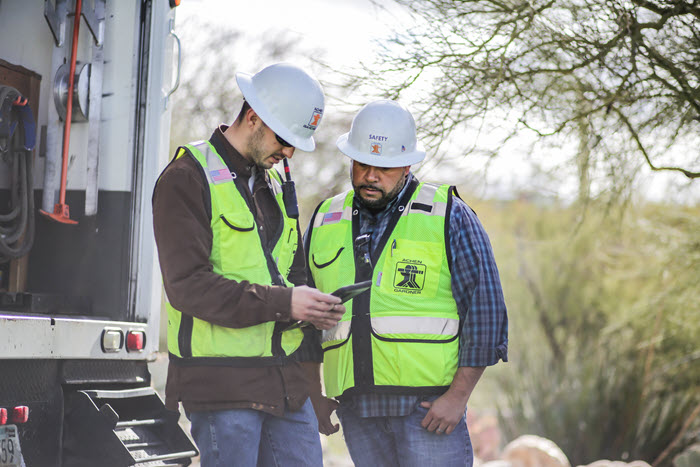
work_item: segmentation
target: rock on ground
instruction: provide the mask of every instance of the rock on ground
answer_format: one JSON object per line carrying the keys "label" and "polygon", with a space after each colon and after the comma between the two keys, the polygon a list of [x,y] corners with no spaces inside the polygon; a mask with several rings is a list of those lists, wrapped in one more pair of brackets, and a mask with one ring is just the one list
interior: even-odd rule
{"label": "rock on ground", "polygon": [[523,435],[510,442],[504,449],[501,459],[510,462],[513,467],[571,467],[569,460],[563,452],[555,443],[548,439],[533,435]]}

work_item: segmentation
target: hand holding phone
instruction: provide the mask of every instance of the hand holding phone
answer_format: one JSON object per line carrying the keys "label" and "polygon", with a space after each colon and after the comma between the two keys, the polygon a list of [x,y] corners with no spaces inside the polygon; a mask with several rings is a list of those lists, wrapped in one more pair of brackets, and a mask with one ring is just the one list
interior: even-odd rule
{"label": "hand holding phone", "polygon": [[[340,298],[342,304],[362,293],[368,290],[371,286],[371,280],[361,282],[342,287],[341,287],[330,294]],[[289,325],[288,329],[293,329],[299,327],[305,327],[313,324],[306,320],[299,320]]]}
{"label": "hand holding phone", "polygon": [[342,287],[338,289],[330,294],[339,297],[343,301],[340,303],[344,303],[347,301],[368,290],[371,286],[372,281],[370,280],[361,282]]}

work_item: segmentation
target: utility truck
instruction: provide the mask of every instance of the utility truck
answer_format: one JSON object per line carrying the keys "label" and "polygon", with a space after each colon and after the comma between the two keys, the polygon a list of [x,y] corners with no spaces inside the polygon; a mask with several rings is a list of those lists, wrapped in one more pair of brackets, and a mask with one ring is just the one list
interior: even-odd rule
{"label": "utility truck", "polygon": [[179,83],[179,41],[173,27],[178,0],[0,0],[0,467],[99,467],[189,465],[197,450],[178,424],[178,414],[166,410],[157,392],[152,389],[148,363],[154,360],[158,349],[161,285],[153,238],[150,203],[153,185],[168,156],[170,113],[168,99]]}

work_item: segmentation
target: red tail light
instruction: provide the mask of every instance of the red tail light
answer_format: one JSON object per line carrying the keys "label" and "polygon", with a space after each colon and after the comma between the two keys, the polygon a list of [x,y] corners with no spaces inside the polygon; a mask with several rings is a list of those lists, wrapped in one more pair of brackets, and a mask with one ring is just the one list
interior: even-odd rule
{"label": "red tail light", "polygon": [[29,408],[26,406],[15,406],[12,412],[11,421],[13,423],[25,423],[28,421],[29,413]]}
{"label": "red tail light", "polygon": [[141,351],[144,349],[145,341],[145,332],[141,331],[128,331],[126,338],[126,344],[127,350],[132,351]]}

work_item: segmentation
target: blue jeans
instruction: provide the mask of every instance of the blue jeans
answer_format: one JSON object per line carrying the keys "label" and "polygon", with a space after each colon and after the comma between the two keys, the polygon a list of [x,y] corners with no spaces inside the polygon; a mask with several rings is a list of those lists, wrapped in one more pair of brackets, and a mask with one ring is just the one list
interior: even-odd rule
{"label": "blue jeans", "polygon": [[420,423],[427,413],[429,409],[421,407],[420,402],[411,414],[404,416],[370,417],[362,418],[357,416],[350,407],[345,406],[341,403],[337,413],[342,426],[345,441],[354,464],[358,467],[372,466],[401,467],[421,467],[438,466],[442,467],[461,466],[472,466],[473,462],[472,448],[464,416],[450,435],[436,434],[421,427]]}
{"label": "blue jeans", "polygon": [[302,408],[295,412],[286,410],[281,418],[264,412],[252,409],[239,409],[203,412],[192,412],[188,414],[191,424],[191,433],[200,451],[200,462],[202,467],[225,467],[240,466],[244,467],[263,466],[297,466],[301,467],[314,466],[322,467],[322,453],[317,420],[308,398]]}

